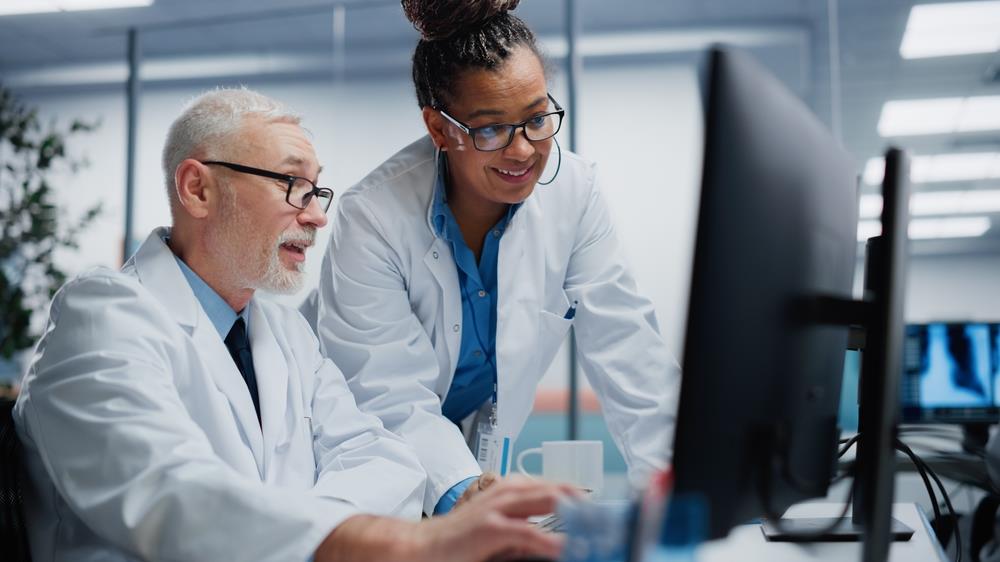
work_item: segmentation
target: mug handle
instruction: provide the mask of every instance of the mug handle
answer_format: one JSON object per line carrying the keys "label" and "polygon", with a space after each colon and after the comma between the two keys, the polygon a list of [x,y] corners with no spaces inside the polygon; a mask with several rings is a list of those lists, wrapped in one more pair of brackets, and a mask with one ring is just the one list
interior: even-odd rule
{"label": "mug handle", "polygon": [[517,471],[521,473],[530,478],[534,478],[536,476],[526,471],[523,466],[523,461],[526,456],[530,454],[542,454],[542,448],[537,447],[524,450],[518,454],[516,461]]}

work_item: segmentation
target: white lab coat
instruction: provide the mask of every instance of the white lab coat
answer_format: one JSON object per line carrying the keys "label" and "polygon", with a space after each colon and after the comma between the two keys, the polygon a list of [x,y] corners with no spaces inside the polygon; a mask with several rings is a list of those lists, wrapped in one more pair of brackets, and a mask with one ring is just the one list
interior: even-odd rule
{"label": "white lab coat", "polygon": [[[679,385],[679,368],[660,337],[651,302],[639,294],[627,266],[591,163],[564,151],[561,169],[553,184],[536,188],[514,215],[501,239],[499,253],[497,318],[498,432],[515,439],[530,413],[538,383],[574,323],[580,366],[600,399],[607,424],[636,482],[669,460]],[[441,415],[441,405],[452,382],[461,343],[462,309],[457,270],[448,241],[436,236],[431,220],[438,159],[430,137],[424,137],[397,153],[342,196],[333,224],[319,289],[317,331],[326,354],[336,357],[362,410],[378,415],[387,428],[403,436],[416,450],[429,476],[424,510],[430,513],[443,494],[457,482],[479,473],[479,467],[457,426]],[[564,318],[573,301],[579,303],[574,321]],[[552,177],[556,159],[554,153],[542,178]]]}
{"label": "white lab coat", "polygon": [[386,431],[375,417],[359,412],[340,371],[320,355],[317,340],[297,311],[254,297],[250,302],[249,328],[262,415],[262,430],[246,386],[221,337],[198,302],[163,238],[169,230],[156,230],[120,272],[104,269],[92,270],[67,283],[52,301],[49,326],[39,343],[15,410],[15,423],[22,442],[29,481],[26,503],[31,551],[36,561],[67,560],[306,560],[328,533],[344,519],[360,512],[419,517],[426,478],[413,451],[397,437]]}

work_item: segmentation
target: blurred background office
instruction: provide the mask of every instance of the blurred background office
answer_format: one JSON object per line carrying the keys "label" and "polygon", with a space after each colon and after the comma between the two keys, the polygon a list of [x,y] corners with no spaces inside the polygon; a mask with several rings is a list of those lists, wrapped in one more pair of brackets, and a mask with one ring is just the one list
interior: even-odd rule
{"label": "blurred background office", "polygon": [[[854,156],[861,179],[859,242],[878,232],[880,153],[892,143],[913,152],[912,251],[906,300],[907,321],[1000,320],[1000,1],[935,3],[895,0],[523,0],[516,12],[538,33],[551,64],[551,91],[572,116],[559,135],[561,142],[599,163],[625,249],[641,288],[655,302],[662,334],[679,359],[683,340],[701,170],[703,118],[697,65],[706,46],[721,41],[748,50],[798,95]],[[89,163],[78,170],[58,169],[50,175],[55,204],[69,223],[100,202],[102,212],[77,238],[79,248],[58,250],[54,263],[70,275],[92,266],[118,267],[151,229],[170,221],[159,156],[168,125],[188,99],[208,88],[243,84],[284,101],[303,115],[325,169],[320,183],[341,192],[424,131],[410,79],[410,57],[417,38],[395,0],[294,1],[260,0],[4,0],[0,5],[0,86],[39,111],[40,123],[67,127],[75,118],[97,123],[95,130],[75,135],[66,150]],[[568,417],[573,366],[568,342],[542,384],[533,417],[517,445],[518,450],[569,435],[604,439],[607,471],[625,470],[623,463],[608,439],[593,395],[581,379],[575,421]],[[844,425],[852,425],[856,358],[849,357],[844,403]],[[326,236],[322,234],[308,261],[309,286],[315,286]],[[0,379],[17,380],[17,359],[0,367]],[[11,159],[10,147],[0,144],[0,161]],[[855,282],[860,294],[861,261]],[[285,299],[295,305],[304,294]]]}

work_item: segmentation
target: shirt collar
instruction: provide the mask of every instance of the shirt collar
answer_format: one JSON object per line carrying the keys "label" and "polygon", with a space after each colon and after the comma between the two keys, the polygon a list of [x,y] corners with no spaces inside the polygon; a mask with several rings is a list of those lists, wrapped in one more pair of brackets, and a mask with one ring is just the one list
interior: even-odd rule
{"label": "shirt collar", "polygon": [[175,255],[175,259],[197,299],[222,339],[224,340],[238,317],[242,316],[246,323],[248,320],[248,306],[238,315],[221,296],[220,296],[183,261]]}

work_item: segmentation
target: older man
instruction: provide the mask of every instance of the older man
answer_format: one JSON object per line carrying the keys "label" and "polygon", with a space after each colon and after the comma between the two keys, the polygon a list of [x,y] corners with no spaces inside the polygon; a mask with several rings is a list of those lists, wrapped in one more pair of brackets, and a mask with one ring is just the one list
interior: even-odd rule
{"label": "older man", "polygon": [[552,508],[558,489],[522,483],[502,484],[469,504],[460,520],[418,523],[384,517],[419,518],[426,479],[413,452],[374,418],[359,412],[339,370],[319,353],[318,343],[306,322],[294,310],[254,297],[256,289],[287,293],[301,286],[305,252],[323,225],[333,193],[316,185],[320,169],[314,149],[296,118],[271,99],[246,90],[217,90],[197,98],[170,127],[163,160],[174,226],[155,230],[120,272],[98,268],[68,282],[53,299],[48,328],[38,346],[14,413],[30,477],[27,505],[32,553],[36,560],[301,560],[354,559],[471,560],[513,550],[552,555],[559,545],[515,517]]}

